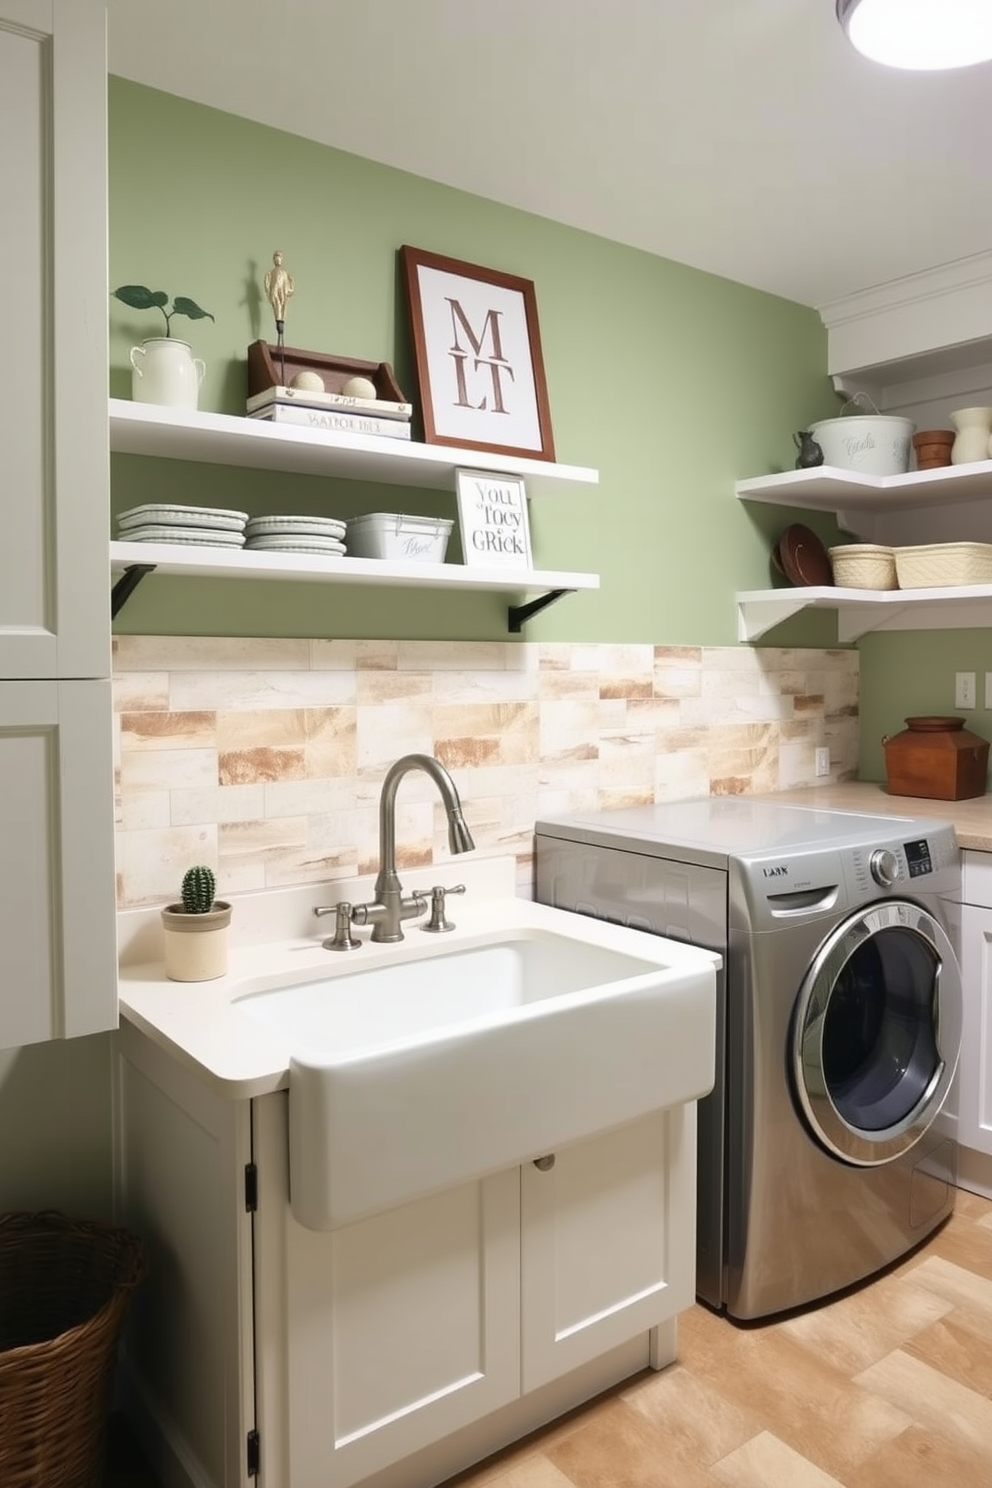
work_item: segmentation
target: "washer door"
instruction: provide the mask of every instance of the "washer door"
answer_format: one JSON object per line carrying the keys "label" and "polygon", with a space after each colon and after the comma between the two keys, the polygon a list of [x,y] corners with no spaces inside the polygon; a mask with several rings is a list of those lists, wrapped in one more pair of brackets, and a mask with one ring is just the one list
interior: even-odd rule
{"label": "washer door", "polygon": [[943,1103],[956,1070],[961,1041],[962,993],[959,968],[947,935],[929,913],[909,902],[891,899],[859,912],[837,927],[819,949],[802,984],[794,1013],[792,1063],[795,1090],[815,1138],[833,1155],[858,1166],[881,1165],[910,1148],[925,1132]]}

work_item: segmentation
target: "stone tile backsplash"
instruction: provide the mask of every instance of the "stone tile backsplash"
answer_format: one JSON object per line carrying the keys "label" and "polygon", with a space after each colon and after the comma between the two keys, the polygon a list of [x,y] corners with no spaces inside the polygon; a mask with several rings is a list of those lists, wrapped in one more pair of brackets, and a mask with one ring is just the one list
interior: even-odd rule
{"label": "stone tile backsplash", "polygon": [[[340,879],[375,871],[378,854],[378,795],[385,769],[405,752],[432,753],[448,767],[459,789],[467,821],[481,853],[516,855],[521,893],[531,892],[534,821],[541,816],[714,794],[764,793],[814,783],[814,748],[829,746],[832,780],[854,777],[857,766],[859,657],[855,651],[509,642],[345,641],[123,636],[114,639],[118,902],[123,909],[174,899],[184,868],[197,861],[215,866],[222,893]],[[413,883],[417,870],[436,863],[445,882],[457,880],[457,865],[449,861],[444,813],[427,777],[415,772],[402,781],[397,799],[398,863]]]}

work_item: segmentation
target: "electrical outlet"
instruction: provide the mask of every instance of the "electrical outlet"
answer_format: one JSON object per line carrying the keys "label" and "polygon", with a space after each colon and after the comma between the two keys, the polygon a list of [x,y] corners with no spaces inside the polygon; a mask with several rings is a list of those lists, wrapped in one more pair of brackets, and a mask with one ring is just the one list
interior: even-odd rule
{"label": "electrical outlet", "polygon": [[992,672],[986,672],[984,675],[984,707],[988,710],[992,710]]}
{"label": "electrical outlet", "polygon": [[957,672],[955,676],[955,686],[954,707],[962,709],[974,709],[976,705],[976,672]]}
{"label": "electrical outlet", "polygon": [[829,776],[830,770],[830,752],[828,747],[817,747],[815,750],[815,776],[820,777]]}

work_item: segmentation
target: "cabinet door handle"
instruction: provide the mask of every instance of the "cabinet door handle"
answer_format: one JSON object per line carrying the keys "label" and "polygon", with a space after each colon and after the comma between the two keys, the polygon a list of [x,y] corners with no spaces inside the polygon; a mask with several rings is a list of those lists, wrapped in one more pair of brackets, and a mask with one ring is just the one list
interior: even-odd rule
{"label": "cabinet door handle", "polygon": [[533,1160],[533,1165],[539,1170],[543,1172],[551,1170],[555,1166],[556,1158],[554,1154],[548,1154]]}

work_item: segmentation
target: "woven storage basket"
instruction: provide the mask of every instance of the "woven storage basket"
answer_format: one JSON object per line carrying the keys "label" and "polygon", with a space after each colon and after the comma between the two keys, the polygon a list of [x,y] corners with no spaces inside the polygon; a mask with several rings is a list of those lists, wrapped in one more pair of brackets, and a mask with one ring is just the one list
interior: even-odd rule
{"label": "woven storage basket", "polygon": [[141,1240],[125,1230],[101,1223],[74,1220],[56,1212],[28,1213],[0,1214],[0,1485],[4,1488],[100,1488],[119,1334],[133,1289],[146,1273]]}
{"label": "woven storage basket", "polygon": [[876,590],[891,590],[897,587],[894,550],[886,546],[870,544],[851,544],[827,549],[836,586]]}
{"label": "woven storage basket", "polygon": [[899,587],[903,589],[987,584],[992,583],[992,544],[962,542],[895,548],[895,558]]}

